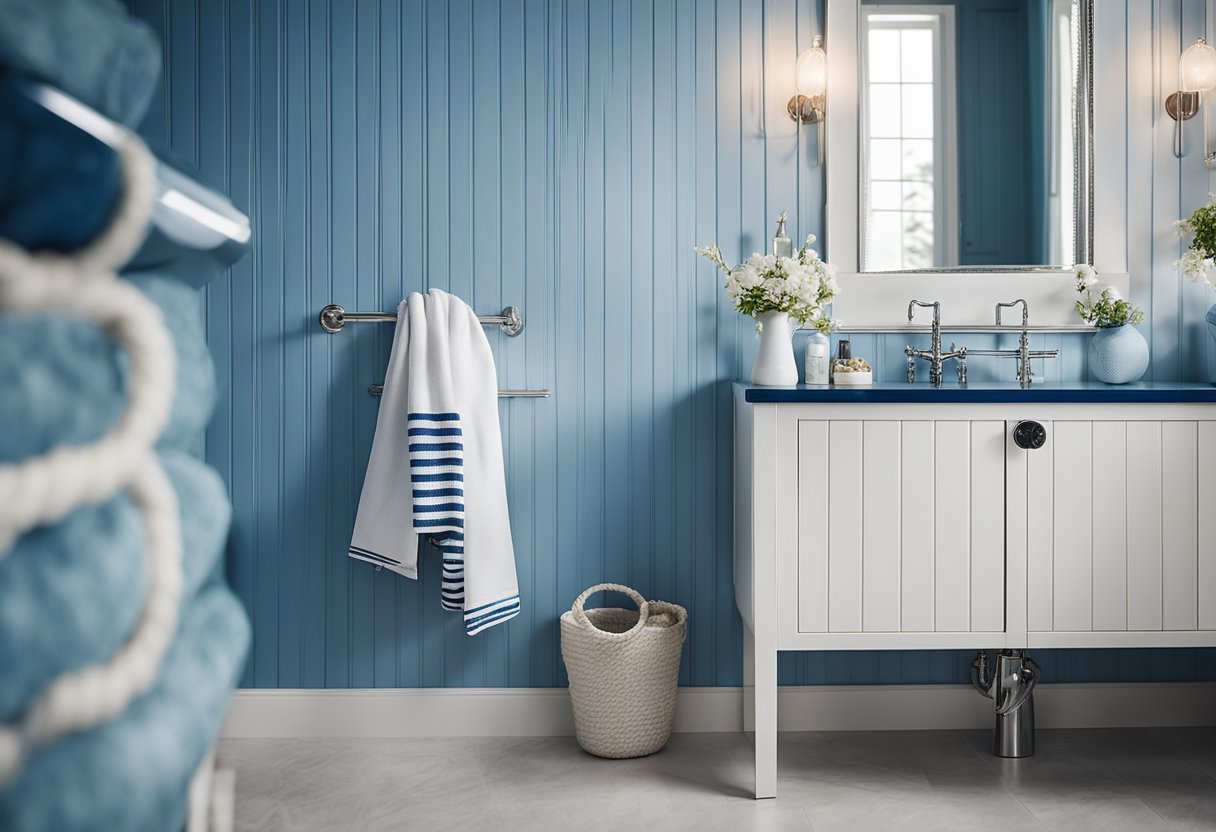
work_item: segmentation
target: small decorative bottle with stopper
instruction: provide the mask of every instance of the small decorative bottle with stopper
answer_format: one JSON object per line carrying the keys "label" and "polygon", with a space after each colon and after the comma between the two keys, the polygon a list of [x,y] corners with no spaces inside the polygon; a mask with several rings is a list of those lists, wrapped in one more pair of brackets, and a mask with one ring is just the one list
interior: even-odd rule
{"label": "small decorative bottle with stopper", "polygon": [[793,246],[791,238],[787,234],[785,226],[788,215],[786,211],[782,211],[777,218],[777,228],[772,241],[772,254],[778,257],[793,257]]}

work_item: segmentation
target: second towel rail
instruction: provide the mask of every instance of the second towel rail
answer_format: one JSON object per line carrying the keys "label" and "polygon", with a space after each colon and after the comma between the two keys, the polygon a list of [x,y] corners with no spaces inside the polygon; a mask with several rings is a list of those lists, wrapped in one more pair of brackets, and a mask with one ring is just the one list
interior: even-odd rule
{"label": "second towel rail", "polygon": [[[547,387],[542,389],[502,389],[498,391],[498,398],[547,398],[551,396],[551,390]],[[383,391],[383,384],[372,383],[368,386],[367,391],[369,395],[378,397],[382,395]]]}

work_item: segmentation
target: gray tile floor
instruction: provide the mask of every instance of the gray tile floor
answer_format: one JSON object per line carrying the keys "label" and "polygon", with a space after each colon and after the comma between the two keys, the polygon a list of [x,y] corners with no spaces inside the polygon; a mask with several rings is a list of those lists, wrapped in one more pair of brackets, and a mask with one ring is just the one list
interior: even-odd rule
{"label": "gray tile floor", "polygon": [[1061,831],[1112,830],[1216,830],[1216,728],[1192,729],[1080,730],[1039,731],[1037,756],[1021,761],[998,760],[987,753],[988,733],[972,731],[804,733],[780,735],[778,799],[757,802],[749,798],[751,741],[743,734],[687,734],[674,736],[665,750],[653,757],[623,761],[600,760],[583,753],[572,738],[229,740],[220,745],[220,760],[237,770],[237,828],[245,830],[562,830],[578,829],[743,832],[750,830],[874,830]]}

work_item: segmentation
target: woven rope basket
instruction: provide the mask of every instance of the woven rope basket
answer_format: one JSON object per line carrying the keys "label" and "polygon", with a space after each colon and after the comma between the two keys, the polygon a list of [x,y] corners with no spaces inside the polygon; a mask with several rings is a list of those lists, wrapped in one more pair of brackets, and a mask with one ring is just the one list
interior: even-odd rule
{"label": "woven rope basket", "polygon": [[[578,742],[590,754],[610,758],[627,758],[649,755],[661,750],[672,732],[681,650],[685,638],[687,611],[681,606],[659,601],[647,601],[633,589],[617,584],[599,584],[584,591],[561,617],[561,650],[568,674]],[[637,611],[615,608],[584,610],[586,599],[600,590],[612,590],[626,594],[639,606]]]}

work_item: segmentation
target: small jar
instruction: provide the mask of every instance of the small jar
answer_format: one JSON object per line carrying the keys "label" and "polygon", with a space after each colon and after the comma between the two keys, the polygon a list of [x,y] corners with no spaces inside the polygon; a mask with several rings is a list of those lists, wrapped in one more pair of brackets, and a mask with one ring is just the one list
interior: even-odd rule
{"label": "small jar", "polygon": [[812,385],[829,385],[830,342],[827,336],[820,332],[815,331],[807,338],[805,352],[805,383]]}

